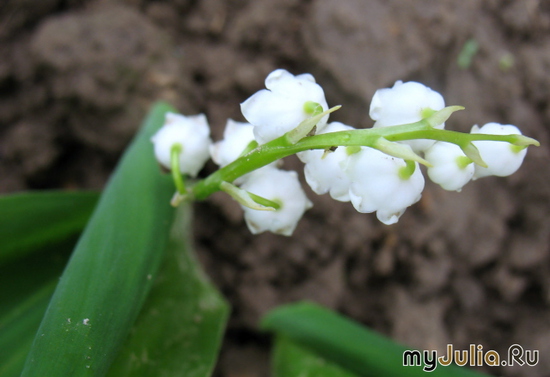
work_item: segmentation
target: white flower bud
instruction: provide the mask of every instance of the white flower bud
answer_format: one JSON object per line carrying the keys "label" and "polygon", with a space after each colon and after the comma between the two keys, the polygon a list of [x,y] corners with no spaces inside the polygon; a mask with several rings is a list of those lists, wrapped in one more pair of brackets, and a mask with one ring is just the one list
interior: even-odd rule
{"label": "white flower bud", "polygon": [[467,157],[457,145],[445,142],[437,142],[425,152],[425,159],[433,166],[428,168],[427,172],[430,179],[435,183],[439,184],[443,189],[451,191],[461,191],[462,187],[472,179],[475,169],[474,165],[471,160]]}
{"label": "white flower bud", "polygon": [[[304,172],[306,181],[315,193],[321,195],[328,192],[333,199],[340,201],[345,202],[350,200],[349,195],[350,180],[347,175],[343,170],[345,161],[349,157],[346,147],[338,147],[334,152],[326,152],[322,150],[311,150],[299,153],[298,155],[301,161],[305,163]],[[328,124],[322,133],[326,133],[351,130],[354,128],[336,121]]]}
{"label": "white flower bud", "polygon": [[251,142],[254,141],[253,127],[250,123],[237,122],[231,119],[228,119],[226,125],[223,136],[225,136],[223,140],[217,142],[210,146],[210,153],[214,162],[221,167],[225,166],[236,160]]}
{"label": "white flower bud", "polygon": [[[257,92],[241,104],[241,110],[244,116],[254,127],[254,134],[257,141],[261,144],[268,142],[281,136],[287,132],[295,128],[303,121],[313,115],[306,111],[304,105],[308,102],[318,103],[324,111],[328,109],[323,90],[315,81],[314,77],[309,74],[304,74],[295,76],[283,69],[277,69],[268,75],[265,81],[266,88]],[[318,131],[327,124],[328,115],[317,124]]]}
{"label": "white flower bud", "polygon": [[191,116],[186,116],[174,113],[167,113],[165,117],[165,123],[151,139],[154,145],[154,151],[156,159],[160,164],[168,169],[171,169],[171,150],[174,144],[180,144],[182,148],[179,158],[179,164],[181,173],[195,177],[209,158],[209,147],[211,143],[210,134],[210,129],[204,114],[200,114]]}
{"label": "white flower bud", "polygon": [[377,218],[386,225],[396,223],[407,207],[415,203],[420,199],[424,184],[424,178],[416,162],[413,174],[408,177],[403,177],[402,170],[406,165],[405,161],[385,154],[377,150],[364,147],[360,152],[350,156],[345,170],[351,180],[350,191],[350,200],[358,212],[366,213],[377,212]]}
{"label": "white flower bud", "polygon": [[[400,125],[412,123],[419,121],[429,115],[433,111],[439,111],[445,107],[445,103],[441,94],[418,82],[407,82],[397,81],[392,88],[386,88],[377,90],[374,95],[371,102],[369,114],[371,118],[375,121],[374,127],[382,127]],[[401,142],[410,145],[415,152],[423,152],[432,145],[435,141],[422,139]],[[444,129],[444,122],[434,128]]]}
{"label": "white flower bud", "polygon": [[242,189],[280,204],[280,208],[275,211],[264,211],[256,210],[243,206],[244,214],[247,225],[250,231],[254,234],[270,231],[274,233],[289,236],[292,234],[302,216],[307,209],[311,208],[312,204],[306,196],[300,185],[297,172],[281,170],[268,166],[250,173],[248,179],[241,187]]}
{"label": "white flower bud", "polygon": [[[508,176],[516,172],[520,167],[527,152],[526,148],[522,149],[506,142],[492,141],[473,141],[472,143],[477,147],[482,158],[488,167],[486,168],[476,165],[473,180],[491,175],[503,177]],[[516,127],[512,125],[502,125],[498,123],[488,123],[480,128],[475,124],[470,132],[473,134],[477,133],[497,135],[521,134],[521,131]]]}

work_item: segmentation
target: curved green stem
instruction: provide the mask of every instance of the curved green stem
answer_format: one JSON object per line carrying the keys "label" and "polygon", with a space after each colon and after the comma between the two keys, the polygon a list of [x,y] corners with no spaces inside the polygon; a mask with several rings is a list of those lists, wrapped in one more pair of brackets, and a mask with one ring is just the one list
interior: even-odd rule
{"label": "curved green stem", "polygon": [[223,181],[220,185],[220,189],[228,194],[235,200],[242,205],[255,210],[274,211],[278,210],[281,207],[279,203],[270,200],[254,194],[240,188],[236,186],[231,183]]}
{"label": "curved green stem", "polygon": [[282,209],[281,208],[281,202],[268,199],[255,194],[250,192],[248,192],[249,196],[257,203],[265,207],[272,208],[276,210]]}
{"label": "curved green stem", "polygon": [[182,145],[176,142],[171,148],[171,154],[170,152],[171,162],[171,172],[173,179],[174,183],[178,193],[182,195],[186,193],[184,177],[182,175],[180,170],[179,157],[182,151]]}
{"label": "curved green stem", "polygon": [[[513,145],[539,145],[539,141],[520,135],[503,135],[471,134],[432,128],[434,124],[440,124],[445,121],[452,112],[461,108],[457,107],[448,107],[419,122],[404,125],[375,128],[350,130],[303,137],[298,140],[289,140],[286,134],[272,141],[257,147],[228,165],[195,184],[190,191],[190,197],[199,200],[204,199],[213,193],[220,190],[220,184],[225,181],[232,182],[239,177],[282,158],[304,151],[315,149],[325,150],[340,146],[347,147],[371,147],[376,148],[381,137],[391,142],[416,139],[428,139],[453,143],[467,150],[473,141],[487,140],[507,142]],[[483,164],[481,158],[477,161],[472,158],[476,163]]]}

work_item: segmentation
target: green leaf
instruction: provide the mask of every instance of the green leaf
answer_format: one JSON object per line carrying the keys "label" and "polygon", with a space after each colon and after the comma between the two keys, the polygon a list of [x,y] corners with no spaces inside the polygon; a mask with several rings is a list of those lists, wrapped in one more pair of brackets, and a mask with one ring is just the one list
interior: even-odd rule
{"label": "green leaf", "polygon": [[16,306],[12,307],[10,311],[0,317],[0,376],[7,377],[16,377],[20,375],[27,355],[31,346],[34,336],[54,290],[57,280],[55,280],[45,285]]}
{"label": "green leaf", "polygon": [[42,246],[60,241],[78,233],[83,229],[97,202],[99,194],[92,192],[79,192],[47,191],[45,192],[27,192],[4,196],[0,197],[0,257],[0,265],[32,251]]}
{"label": "green leaf", "polygon": [[58,280],[62,273],[63,269],[67,262],[76,242],[76,236],[71,236],[66,240],[47,245],[43,247],[31,250],[29,254],[23,254],[19,257],[0,266],[0,313],[0,318],[23,302],[46,284],[53,280]]}
{"label": "green leaf", "polygon": [[171,178],[162,175],[153,156],[153,150],[150,138],[163,123],[165,112],[174,110],[168,105],[160,103],[153,108],[142,129],[124,155],[106,188],[87,226],[78,243],[58,285],[34,340],[31,350],[26,361],[22,376],[101,376],[106,373],[135,320],[156,275],[166,246],[174,210],[168,205],[173,189]]}
{"label": "green leaf", "polygon": [[[56,239],[49,237],[45,243],[36,242],[33,247],[14,253],[0,265],[0,337],[0,375],[4,377],[16,377],[20,376],[28,352],[52,294],[77,240],[78,232],[82,231],[86,219],[82,218],[64,229],[71,229],[71,232],[67,232],[64,239]],[[23,235],[40,233],[36,227],[43,225],[25,218],[34,213],[38,213],[45,218],[49,211],[52,220],[45,228],[63,230],[63,224],[67,224],[68,218],[59,218],[53,204],[58,203],[63,211],[69,204],[83,217],[83,209],[90,207],[88,212],[91,214],[90,198],[99,198],[98,194],[83,192],[30,192],[23,194],[11,195],[0,200],[4,209],[24,198],[24,214],[13,212],[13,218],[18,220],[17,228],[21,231],[23,244],[30,245]],[[59,232],[56,236],[61,237],[63,233]],[[75,215],[67,211],[69,217]],[[14,240],[13,244],[20,243]],[[76,227],[79,222],[81,227]]]}
{"label": "green leaf", "polygon": [[178,211],[172,229],[166,258],[144,306],[128,339],[110,370],[108,375],[114,377],[165,376],[206,377],[211,375],[217,356],[228,313],[228,305],[205,276],[192,251],[190,234],[191,226],[191,212],[189,206],[183,206]]}
{"label": "green leaf", "polygon": [[325,359],[283,336],[277,336],[275,346],[273,353],[273,377],[355,377],[358,376]]}
{"label": "green leaf", "polygon": [[20,376],[26,358],[37,330],[62,271],[74,246],[75,241],[72,236],[70,240],[38,249],[31,254],[25,255],[0,266],[0,329],[0,376],[7,377],[16,377]]}
{"label": "green leaf", "polygon": [[[427,376],[422,366],[403,366],[403,353],[408,349],[361,325],[320,306],[310,303],[300,303],[280,307],[268,313],[264,318],[261,324],[262,328],[283,335],[315,352],[321,356],[361,376],[412,377]],[[465,368],[452,365],[448,367],[439,366],[429,374],[439,377],[480,377],[484,375]]]}

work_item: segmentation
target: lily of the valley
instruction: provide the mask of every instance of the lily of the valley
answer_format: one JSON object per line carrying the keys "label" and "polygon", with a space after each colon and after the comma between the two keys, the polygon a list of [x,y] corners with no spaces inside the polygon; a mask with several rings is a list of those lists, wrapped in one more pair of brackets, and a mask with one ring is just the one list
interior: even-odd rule
{"label": "lily of the valley", "polygon": [[[492,175],[501,177],[510,175],[516,172],[520,167],[527,152],[526,148],[517,147],[505,142],[489,141],[474,141],[473,144],[477,147],[482,158],[488,167],[477,166],[475,168],[474,179]],[[497,123],[488,123],[480,128],[476,125],[472,128],[471,133],[479,133],[497,135],[521,134],[521,131],[516,127],[512,125],[504,125]]]}
{"label": "lily of the valley", "polygon": [[[246,120],[254,126],[254,135],[259,144],[263,144],[281,136],[287,132],[293,129],[303,121],[313,115],[312,103],[322,106],[321,112],[328,109],[323,90],[315,81],[314,77],[310,74],[303,74],[295,76],[283,69],[277,69],[268,75],[265,81],[266,88],[257,92],[241,104],[241,110]],[[321,130],[326,125],[328,114],[317,125],[317,131]]]}
{"label": "lily of the valley", "polygon": [[445,142],[435,142],[426,152],[424,157],[432,166],[428,168],[427,172],[430,179],[435,183],[439,184],[443,189],[451,191],[460,191],[464,185],[472,179],[475,169],[474,164],[469,158],[465,156],[461,149],[457,145]]}
{"label": "lily of the valley", "polygon": [[209,148],[212,142],[210,138],[210,129],[208,123],[204,114],[186,116],[174,113],[167,113],[165,117],[165,123],[151,139],[154,145],[154,150],[155,156],[158,162],[167,169],[171,169],[171,156],[173,145],[179,145],[181,149],[179,156],[179,161],[180,173],[195,177],[210,157]]}
{"label": "lily of the valley", "polygon": [[[346,202],[350,200],[349,194],[350,180],[344,170],[345,163],[349,156],[347,147],[338,147],[335,151],[311,150],[299,153],[298,156],[303,163],[305,163],[304,169],[305,179],[308,184],[315,193],[320,195],[329,193],[332,198],[339,201]],[[339,122],[333,122],[328,124],[322,133],[327,133],[352,130],[352,127]]]}
{"label": "lily of the valley", "polygon": [[251,173],[248,178],[240,188],[261,197],[277,203],[279,208],[274,211],[262,211],[243,206],[245,220],[250,231],[254,234],[270,231],[274,233],[289,236],[292,234],[302,216],[307,209],[311,208],[312,204],[306,196],[299,182],[297,172],[291,171],[281,170],[271,166],[267,166]]}
{"label": "lily of the valley", "polygon": [[364,213],[376,212],[377,218],[386,225],[396,223],[407,207],[415,203],[420,199],[424,184],[424,179],[417,163],[414,163],[414,173],[407,172],[407,165],[404,160],[390,156],[373,148],[363,147],[360,152],[350,155],[347,162],[346,172],[351,182],[349,191],[351,202],[357,211]]}
{"label": "lily of the valley", "polygon": [[254,140],[253,127],[250,123],[238,122],[228,118],[223,136],[224,136],[223,140],[216,142],[210,146],[210,154],[213,160],[218,166],[223,167],[236,160]]}
{"label": "lily of the valley", "polygon": [[[369,115],[375,121],[374,128],[407,124],[417,122],[435,112],[444,108],[445,104],[443,97],[439,93],[420,83],[411,81],[407,82],[397,81],[392,88],[384,88],[376,91],[371,101]],[[415,152],[423,152],[435,142],[431,140],[419,139],[401,142],[410,145]],[[435,126],[435,128],[444,129],[444,123]]]}

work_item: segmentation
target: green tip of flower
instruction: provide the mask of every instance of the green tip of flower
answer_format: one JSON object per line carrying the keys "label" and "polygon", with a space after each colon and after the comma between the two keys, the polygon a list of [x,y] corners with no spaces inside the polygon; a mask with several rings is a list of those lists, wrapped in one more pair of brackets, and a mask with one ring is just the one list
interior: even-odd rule
{"label": "green tip of flower", "polygon": [[421,115],[422,119],[429,118],[431,116],[436,113],[436,111],[430,108],[425,108],[421,110]]}
{"label": "green tip of flower", "polygon": [[311,101],[308,101],[304,103],[303,108],[305,113],[311,116],[314,116],[322,113],[323,112],[323,108],[319,103]]}
{"label": "green tip of flower", "polygon": [[361,151],[361,146],[347,146],[346,149],[346,154],[349,156],[357,153]]}
{"label": "green tip of flower", "polygon": [[469,157],[465,156],[458,156],[455,161],[456,161],[457,166],[461,169],[464,169],[473,162]]}
{"label": "green tip of flower", "polygon": [[411,177],[414,173],[416,169],[416,164],[415,162],[410,160],[406,160],[406,166],[401,167],[398,172],[399,177],[403,180],[407,180],[411,178]]}
{"label": "green tip of flower", "polygon": [[516,154],[521,152],[523,150],[527,148],[529,146],[521,145],[510,145],[510,150],[511,148],[512,152]]}

